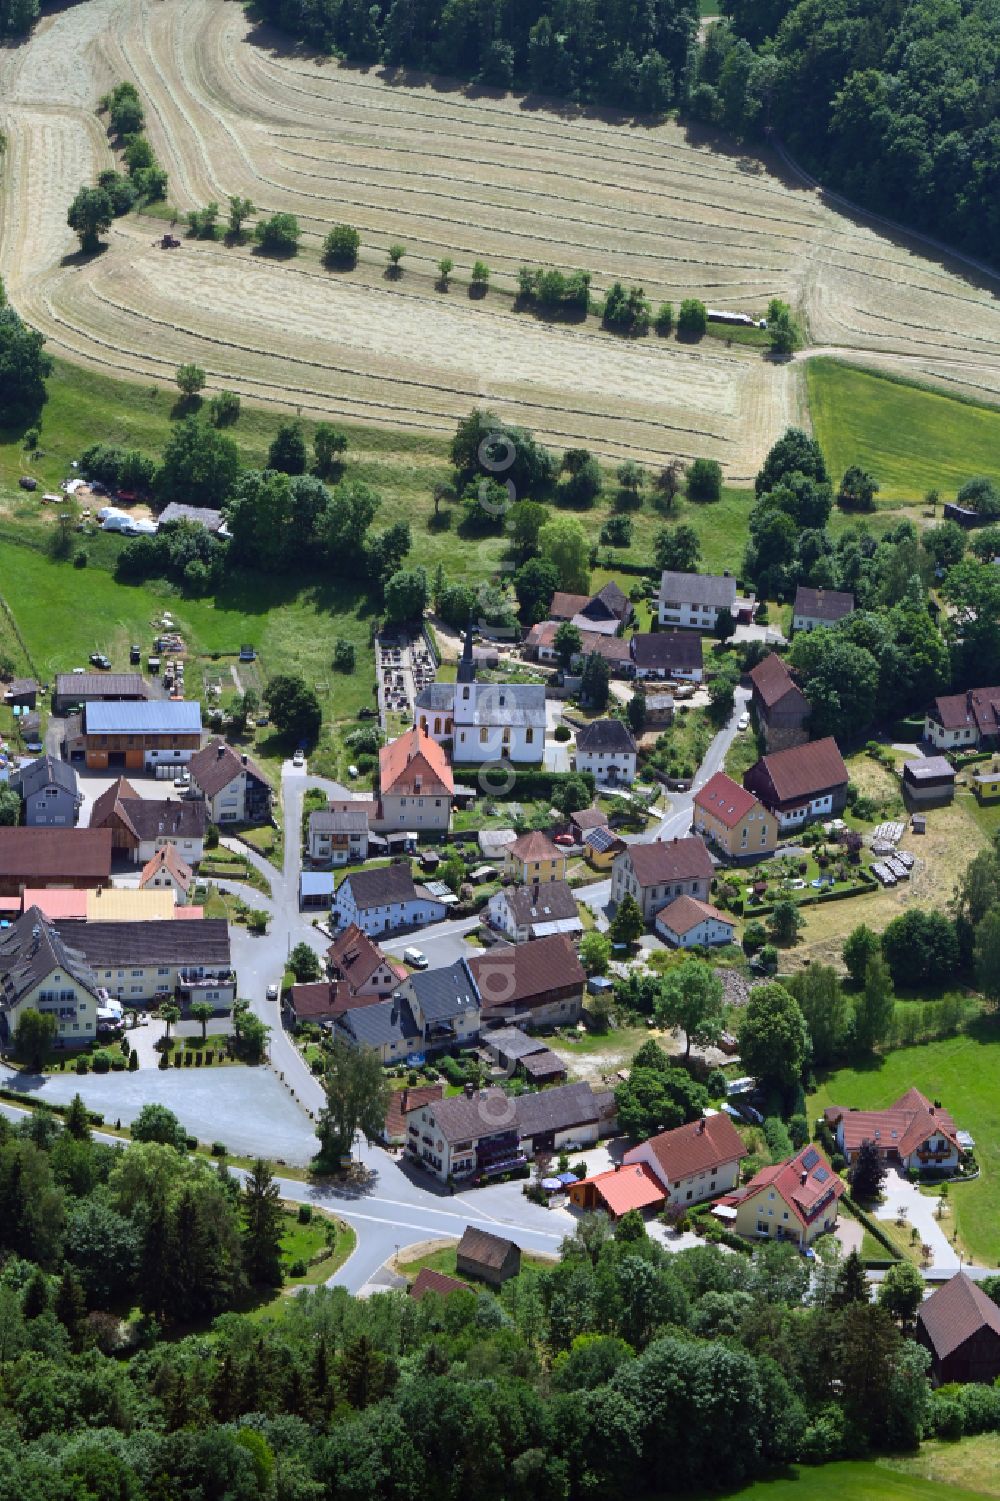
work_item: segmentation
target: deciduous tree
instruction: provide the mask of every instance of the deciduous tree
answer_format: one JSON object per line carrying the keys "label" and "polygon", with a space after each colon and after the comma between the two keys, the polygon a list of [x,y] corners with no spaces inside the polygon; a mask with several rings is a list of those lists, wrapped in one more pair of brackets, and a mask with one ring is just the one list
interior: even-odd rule
{"label": "deciduous tree", "polygon": [[724,1026],[724,992],[722,982],[708,963],[689,957],[668,971],[661,982],[655,1009],[656,1018],[663,1026],[680,1030],[685,1034],[685,1060],[689,1060],[692,1044],[707,1047],[717,1043]]}

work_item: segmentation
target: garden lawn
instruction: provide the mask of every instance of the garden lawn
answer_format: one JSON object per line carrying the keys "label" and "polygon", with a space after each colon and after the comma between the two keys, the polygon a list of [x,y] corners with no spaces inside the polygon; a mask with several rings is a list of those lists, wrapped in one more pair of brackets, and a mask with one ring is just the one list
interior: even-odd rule
{"label": "garden lawn", "polygon": [[[969,1480],[969,1487],[938,1483],[919,1474],[905,1474],[889,1466],[897,1461],[858,1461],[841,1462],[815,1467],[800,1467],[777,1479],[758,1482],[738,1491],[725,1493],[745,1501],[975,1501],[983,1495],[997,1495],[996,1476],[968,1467],[969,1473],[956,1477]],[[953,1449],[957,1458],[968,1439],[959,1444],[935,1447]],[[907,1463],[920,1464],[920,1457]]]}
{"label": "garden lawn", "polygon": [[805,363],[811,421],[835,485],[848,467],[856,464],[871,472],[880,483],[879,503],[897,501],[919,502],[928,490],[936,488],[949,500],[966,479],[981,473],[1000,481],[1000,409],[977,405],[827,358],[815,358]]}
{"label": "garden lawn", "polygon": [[923,1443],[916,1455],[880,1462],[900,1475],[920,1477],[953,1487],[962,1487],[994,1496],[1000,1496],[1000,1435],[988,1433],[953,1442],[934,1440]]}
{"label": "garden lawn", "polygon": [[961,1243],[977,1263],[1000,1265],[1000,1096],[996,1083],[1000,1066],[1000,1021],[984,1018],[973,1022],[968,1032],[952,1038],[893,1051],[867,1067],[840,1069],[828,1077],[808,1100],[810,1119],[817,1118],[828,1105],[882,1109],[914,1085],[930,1099],[940,1099],[961,1129],[969,1130],[976,1142],[976,1155],[982,1174],[976,1181],[953,1185],[948,1193]]}

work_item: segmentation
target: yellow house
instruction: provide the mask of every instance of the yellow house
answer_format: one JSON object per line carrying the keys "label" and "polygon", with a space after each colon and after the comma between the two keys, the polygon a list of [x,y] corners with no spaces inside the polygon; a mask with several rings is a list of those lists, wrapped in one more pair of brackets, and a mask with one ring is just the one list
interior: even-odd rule
{"label": "yellow house", "polygon": [[713,1211],[738,1233],[750,1239],[792,1240],[801,1248],[810,1247],[820,1235],[832,1232],[837,1226],[838,1202],[845,1190],[845,1183],[833,1170],[819,1149],[810,1144],[782,1163],[763,1168],[745,1187],[721,1199]]}
{"label": "yellow house", "polygon": [[547,836],[540,832],[529,832],[516,840],[506,849],[504,875],[515,879],[519,884],[530,885],[566,879],[567,857]]}
{"label": "yellow house", "polygon": [[616,857],[627,848],[626,842],[605,826],[600,826],[585,830],[583,837],[583,847],[586,860],[595,870],[602,871],[610,870]]}
{"label": "yellow house", "polygon": [[749,791],[721,771],[714,774],[693,796],[693,828],[733,861],[758,859],[772,854],[777,847],[778,823],[774,814]]}

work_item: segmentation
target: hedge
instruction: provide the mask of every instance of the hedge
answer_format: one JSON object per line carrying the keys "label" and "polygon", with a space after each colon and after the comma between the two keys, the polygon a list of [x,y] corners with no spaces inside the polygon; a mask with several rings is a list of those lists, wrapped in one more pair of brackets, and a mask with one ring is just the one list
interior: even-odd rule
{"label": "hedge", "polygon": [[859,1206],[849,1193],[845,1191],[842,1197],[842,1203],[873,1237],[889,1254],[891,1261],[897,1262],[903,1259],[898,1249],[884,1231],[877,1221]]}
{"label": "hedge", "polygon": [[[552,799],[554,789],[569,780],[583,780],[593,798],[596,786],[593,772],[552,772],[536,769],[520,771],[491,761],[477,766],[461,766],[458,771],[463,783],[468,786],[485,767],[490,773],[481,794],[493,800],[513,799],[517,801],[521,800]],[[501,786],[501,778],[508,781],[512,776],[514,780],[508,791],[493,790],[494,782]]]}
{"label": "hedge", "polygon": [[[69,1109],[68,1105],[39,1101],[27,1096],[22,1092],[6,1087],[0,1087],[0,1097],[9,1100],[26,1109],[30,1110],[47,1111],[60,1116],[66,1115]],[[87,1114],[90,1124],[96,1127],[104,1126],[104,1114],[88,1110]]]}

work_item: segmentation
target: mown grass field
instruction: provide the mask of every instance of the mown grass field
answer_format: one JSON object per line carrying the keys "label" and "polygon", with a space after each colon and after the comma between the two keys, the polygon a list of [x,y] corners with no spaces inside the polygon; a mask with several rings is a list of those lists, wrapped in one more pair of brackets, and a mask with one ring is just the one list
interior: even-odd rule
{"label": "mown grass field", "polygon": [[880,485],[879,502],[919,502],[928,490],[936,488],[944,499],[953,499],[958,488],[973,475],[986,474],[1000,481],[1000,409],[977,405],[823,357],[806,362],[808,402],[813,427],[835,483],[849,466],[857,464],[873,473]]}
{"label": "mown grass field", "polygon": [[948,1197],[961,1243],[979,1264],[1000,1265],[1000,1094],[996,1088],[1000,1061],[1000,1023],[990,1017],[974,1022],[969,1031],[956,1037],[897,1050],[865,1067],[839,1069],[826,1078],[808,1101],[810,1119],[817,1118],[829,1104],[879,1109],[885,1107],[914,1085],[930,1099],[940,1099],[960,1128],[970,1131],[976,1142],[976,1156],[982,1172],[976,1181],[952,1186]]}
{"label": "mown grass field", "polygon": [[[897,1469],[895,1461],[847,1461],[814,1468],[801,1467],[780,1478],[758,1482],[737,1492],[727,1493],[744,1501],[813,1501],[974,1501],[978,1496],[998,1494],[996,1471],[976,1468],[974,1457],[969,1453],[967,1464],[963,1452],[978,1440],[964,1440],[957,1444],[926,1446],[922,1449],[949,1450],[954,1453],[960,1484],[928,1478],[922,1473],[912,1473]],[[904,1463],[921,1464],[919,1458]]]}

